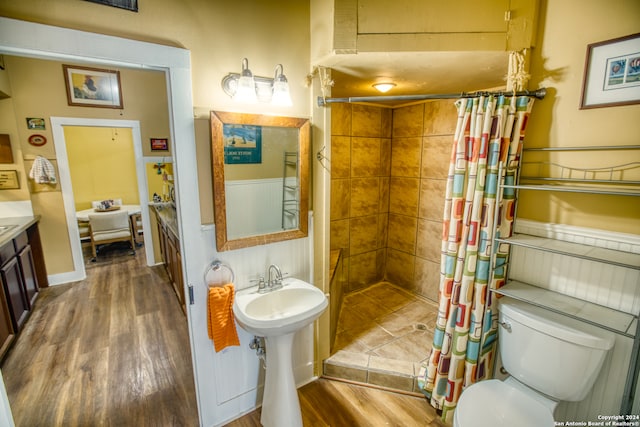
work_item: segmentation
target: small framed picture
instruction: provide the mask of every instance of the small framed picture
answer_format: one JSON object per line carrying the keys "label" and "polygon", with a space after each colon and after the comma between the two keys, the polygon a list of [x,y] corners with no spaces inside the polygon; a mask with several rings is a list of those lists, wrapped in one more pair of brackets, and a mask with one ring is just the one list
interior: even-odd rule
{"label": "small framed picture", "polygon": [[166,138],[151,138],[150,141],[150,146],[152,151],[167,151],[168,149],[168,139]]}
{"label": "small framed picture", "polygon": [[33,130],[44,130],[45,128],[45,119],[43,118],[26,118],[27,125],[28,129]]}
{"label": "small framed picture", "polygon": [[587,45],[587,49],[580,109],[636,104],[640,103],[640,33]]}
{"label": "small framed picture", "polygon": [[20,187],[17,170],[0,170],[0,190],[19,189]]}
{"label": "small framed picture", "polygon": [[63,69],[68,101],[68,105],[75,106],[96,107],[121,109],[123,106],[119,71],[86,67],[63,65]]}

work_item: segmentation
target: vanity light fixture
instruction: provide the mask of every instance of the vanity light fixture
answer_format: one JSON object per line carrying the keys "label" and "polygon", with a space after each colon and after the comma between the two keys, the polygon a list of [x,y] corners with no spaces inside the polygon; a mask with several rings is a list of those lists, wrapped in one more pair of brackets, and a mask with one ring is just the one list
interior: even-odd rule
{"label": "vanity light fixture", "polygon": [[271,102],[273,105],[284,106],[292,106],[292,101],[290,95],[289,87],[288,82],[286,77],[283,73],[283,68],[282,64],[278,64],[275,69],[275,73],[273,85],[273,90]]}
{"label": "vanity light fixture", "polygon": [[236,101],[246,103],[255,103],[257,100],[255,81],[252,73],[248,68],[248,59],[243,57],[242,65],[242,69],[241,73],[237,79],[236,86],[236,90],[232,97]]}
{"label": "vanity light fixture", "polygon": [[253,103],[257,102],[266,103],[270,103],[277,106],[290,106],[292,105],[287,78],[284,74],[282,64],[276,65],[274,78],[254,76],[248,68],[248,59],[243,57],[241,73],[230,73],[222,79],[222,87],[225,93],[231,97],[236,101],[246,103]]}
{"label": "vanity light fixture", "polygon": [[382,83],[378,83],[371,85],[379,91],[383,93],[387,92],[391,89],[396,86],[396,84],[389,82],[380,82]]}

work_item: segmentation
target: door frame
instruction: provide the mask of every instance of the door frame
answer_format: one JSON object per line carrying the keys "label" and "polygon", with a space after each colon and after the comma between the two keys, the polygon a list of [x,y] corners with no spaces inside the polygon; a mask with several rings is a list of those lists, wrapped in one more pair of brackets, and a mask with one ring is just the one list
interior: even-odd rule
{"label": "door frame", "polygon": [[[48,25],[0,17],[0,53],[11,55],[93,64],[163,71],[166,76],[170,129],[170,141],[174,162],[174,175],[176,179],[177,225],[181,241],[190,242],[181,246],[183,279],[185,286],[205,286],[202,273],[208,262],[201,252],[210,245],[201,226],[194,125],[190,52],[186,49],[161,45]],[[187,315],[200,425],[211,425],[214,415],[208,407],[212,396],[207,393],[210,380],[206,375],[210,369],[200,355],[210,355],[211,345],[205,334],[196,333],[193,318],[204,318],[205,304],[187,305]],[[10,411],[0,398],[0,420]],[[4,390],[4,384],[0,384],[0,395]]]}
{"label": "door frame", "polygon": [[58,117],[51,117],[50,120],[59,172],[59,177],[68,229],[74,267],[74,272],[63,273],[65,279],[64,283],[86,279],[86,273],[81,242],[78,229],[74,196],[65,139],[64,126],[96,127],[107,128],[131,128],[135,160],[136,174],[143,226],[143,234],[147,265],[151,266],[155,264],[153,253],[153,245],[148,206],[148,191],[146,177],[146,169],[143,154],[139,121],[129,120],[95,119]]}

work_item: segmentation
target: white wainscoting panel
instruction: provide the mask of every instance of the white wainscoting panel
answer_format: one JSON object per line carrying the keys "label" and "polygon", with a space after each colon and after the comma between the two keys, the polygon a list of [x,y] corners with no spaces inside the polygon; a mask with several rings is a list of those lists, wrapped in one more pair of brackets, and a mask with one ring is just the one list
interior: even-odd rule
{"label": "white wainscoting panel", "polygon": [[[512,255],[509,273],[510,278],[563,294],[618,310],[637,315],[640,311],[640,271],[608,264],[521,247],[512,246]],[[614,347],[610,352],[592,390],[582,402],[561,402],[555,412],[556,421],[598,421],[597,416],[604,414],[618,414],[626,381],[633,342],[631,338],[617,335]],[[599,247],[619,250],[639,254],[640,250],[640,236],[602,231],[562,225],[540,223],[519,218],[516,225],[516,232]]]}
{"label": "white wainscoting panel", "polygon": [[281,177],[273,179],[247,180],[225,181],[225,192],[227,211],[227,231],[229,236],[239,236],[244,237],[276,232],[282,230],[282,213],[283,181]]}
{"label": "white wainscoting panel", "polygon": [[[248,347],[254,336],[237,326],[241,346],[228,348],[216,354],[212,342],[207,353],[200,356],[208,361],[206,376],[211,382],[207,385],[215,399],[216,426],[221,426],[259,406],[261,402],[264,382],[264,370],[254,350]],[[269,264],[276,264],[281,268],[282,272],[312,283],[311,266],[313,239],[311,234],[305,238],[217,253],[215,249],[215,227],[207,226],[202,228],[211,240],[211,245],[205,252],[210,261],[217,259],[229,265],[235,273],[235,289],[239,290],[254,286],[253,280],[266,275]],[[293,361],[296,384],[299,386],[313,380],[314,348],[314,326],[310,325],[296,334],[293,345]],[[206,319],[202,318],[202,326],[197,328],[198,333],[206,335]],[[206,298],[206,292],[204,288],[196,290],[196,298]],[[313,229],[313,214],[309,212],[309,230]]]}

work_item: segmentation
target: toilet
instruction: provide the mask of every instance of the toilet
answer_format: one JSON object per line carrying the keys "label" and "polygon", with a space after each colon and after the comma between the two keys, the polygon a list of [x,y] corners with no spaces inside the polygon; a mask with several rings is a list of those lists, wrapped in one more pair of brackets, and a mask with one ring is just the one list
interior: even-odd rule
{"label": "toilet", "polygon": [[499,336],[498,347],[503,365],[510,376],[503,381],[495,379],[477,382],[463,390],[455,410],[453,427],[495,427],[504,426],[537,427],[554,426],[553,412],[559,401],[581,401],[591,389],[600,371],[608,351],[612,348],[615,340],[614,334],[577,320],[507,297],[499,299]]}

